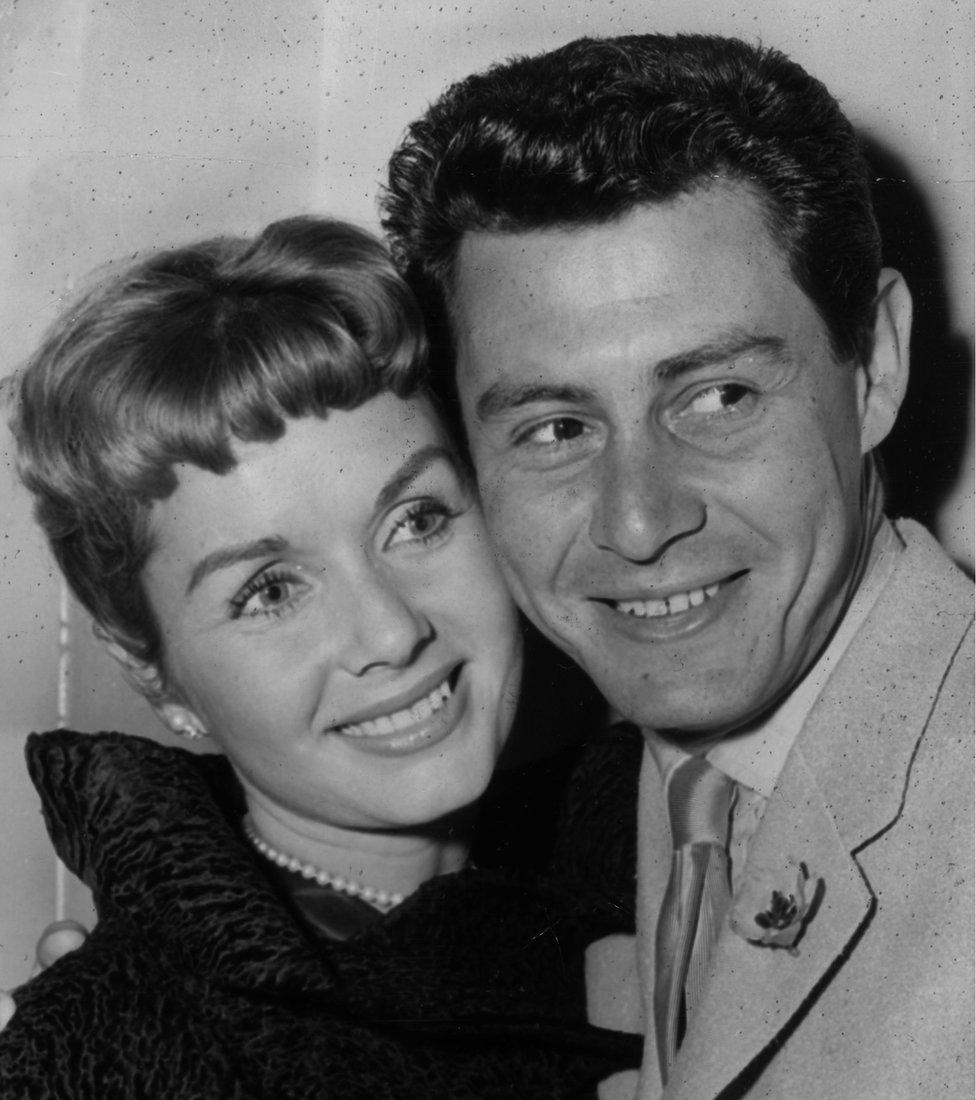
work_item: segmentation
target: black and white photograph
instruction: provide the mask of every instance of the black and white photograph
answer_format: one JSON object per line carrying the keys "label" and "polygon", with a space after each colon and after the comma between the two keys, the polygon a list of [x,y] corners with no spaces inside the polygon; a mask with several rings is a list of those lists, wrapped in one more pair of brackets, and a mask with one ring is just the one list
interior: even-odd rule
{"label": "black and white photograph", "polygon": [[0,1100],[967,1100],[974,1095],[974,818],[974,13],[970,4],[867,0],[574,0],[562,6],[405,0],[0,0],[0,511],[3,527],[0,597]]}

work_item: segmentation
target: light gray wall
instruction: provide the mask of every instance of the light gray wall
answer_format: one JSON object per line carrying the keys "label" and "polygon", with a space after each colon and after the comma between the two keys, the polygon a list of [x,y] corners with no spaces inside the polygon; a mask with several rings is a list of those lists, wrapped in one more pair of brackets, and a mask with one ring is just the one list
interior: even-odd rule
{"label": "light gray wall", "polygon": [[[857,125],[898,155],[929,205],[946,266],[951,327],[972,346],[973,302],[971,15],[969,5],[949,0],[926,6],[911,0],[822,0],[816,5],[767,0],[716,3],[711,0],[592,0],[553,5],[481,0],[463,5],[367,0],[191,0],[179,5],[122,0],[0,0],[0,374],[11,373],[90,269],[155,243],[173,243],[212,233],[254,230],[275,217],[303,211],[324,211],[376,226],[375,196],[387,155],[405,126],[446,83],[498,58],[553,46],[581,35],[694,29],[734,34],[781,47],[829,84]],[[3,519],[3,583],[0,587],[0,797],[4,842],[0,847],[0,988],[27,975],[38,930],[57,914],[88,916],[87,899],[55,867],[21,761],[25,732],[64,720],[78,728],[154,732],[152,715],[127,692],[89,640],[84,616],[72,609],[65,647],[59,646],[61,591],[50,562],[30,523],[27,502],[13,482],[7,437],[0,437],[0,503]],[[963,558],[972,555],[971,458],[940,518],[940,535]]]}

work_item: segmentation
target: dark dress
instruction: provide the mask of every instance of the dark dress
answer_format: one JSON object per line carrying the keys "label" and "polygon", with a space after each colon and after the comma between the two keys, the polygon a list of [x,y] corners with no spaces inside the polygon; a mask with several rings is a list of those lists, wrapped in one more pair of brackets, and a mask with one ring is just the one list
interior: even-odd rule
{"label": "dark dress", "polygon": [[[562,831],[558,870],[545,877],[496,866],[433,879],[388,915],[339,943],[315,935],[240,832],[241,794],[223,757],[201,757],[122,734],[90,735],[61,731],[29,738],[28,763],[55,847],[68,866],[92,888],[100,920],[86,944],[16,992],[17,1012],[0,1038],[0,1095],[6,1100],[180,1098],[414,1098],[465,1100],[591,1096],[604,1076],[640,1061],[640,1040],[586,1025],[582,959],[586,944],[610,932],[632,929],[632,906],[620,902],[633,878],[630,854],[601,860],[600,815],[622,799],[611,789],[593,803],[584,792],[602,790],[599,779],[576,784],[568,802],[584,836],[578,860],[571,827]],[[633,821],[633,801],[610,815]],[[606,742],[594,753],[600,773]]]}

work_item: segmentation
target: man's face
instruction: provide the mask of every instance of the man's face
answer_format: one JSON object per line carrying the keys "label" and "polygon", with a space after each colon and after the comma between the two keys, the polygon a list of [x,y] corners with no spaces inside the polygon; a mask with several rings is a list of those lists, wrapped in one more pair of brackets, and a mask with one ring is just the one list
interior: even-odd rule
{"label": "man's face", "polygon": [[860,534],[860,485],[866,384],[860,368],[837,362],[817,310],[794,282],[764,223],[758,198],[744,185],[724,184],[630,212],[612,223],[575,229],[468,235],[460,247],[453,305],[458,344],[458,387],[487,520],[515,597],[532,620],[587,671],[613,706],[641,725],[694,735],[717,734],[754,719],[792,685],[820,649],[841,612]]}

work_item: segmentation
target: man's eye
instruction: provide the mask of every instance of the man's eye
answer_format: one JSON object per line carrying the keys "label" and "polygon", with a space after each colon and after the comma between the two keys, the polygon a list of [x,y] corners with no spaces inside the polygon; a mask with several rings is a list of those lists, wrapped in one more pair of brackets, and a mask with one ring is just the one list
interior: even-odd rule
{"label": "man's eye", "polygon": [[570,417],[553,418],[535,426],[520,434],[516,439],[517,443],[540,447],[555,447],[562,443],[571,442],[583,436],[586,430],[585,425],[578,419]]}
{"label": "man's eye", "polygon": [[720,383],[698,391],[686,404],[680,415],[696,415],[703,416],[720,415],[733,409],[755,394],[748,386],[737,383]]}

